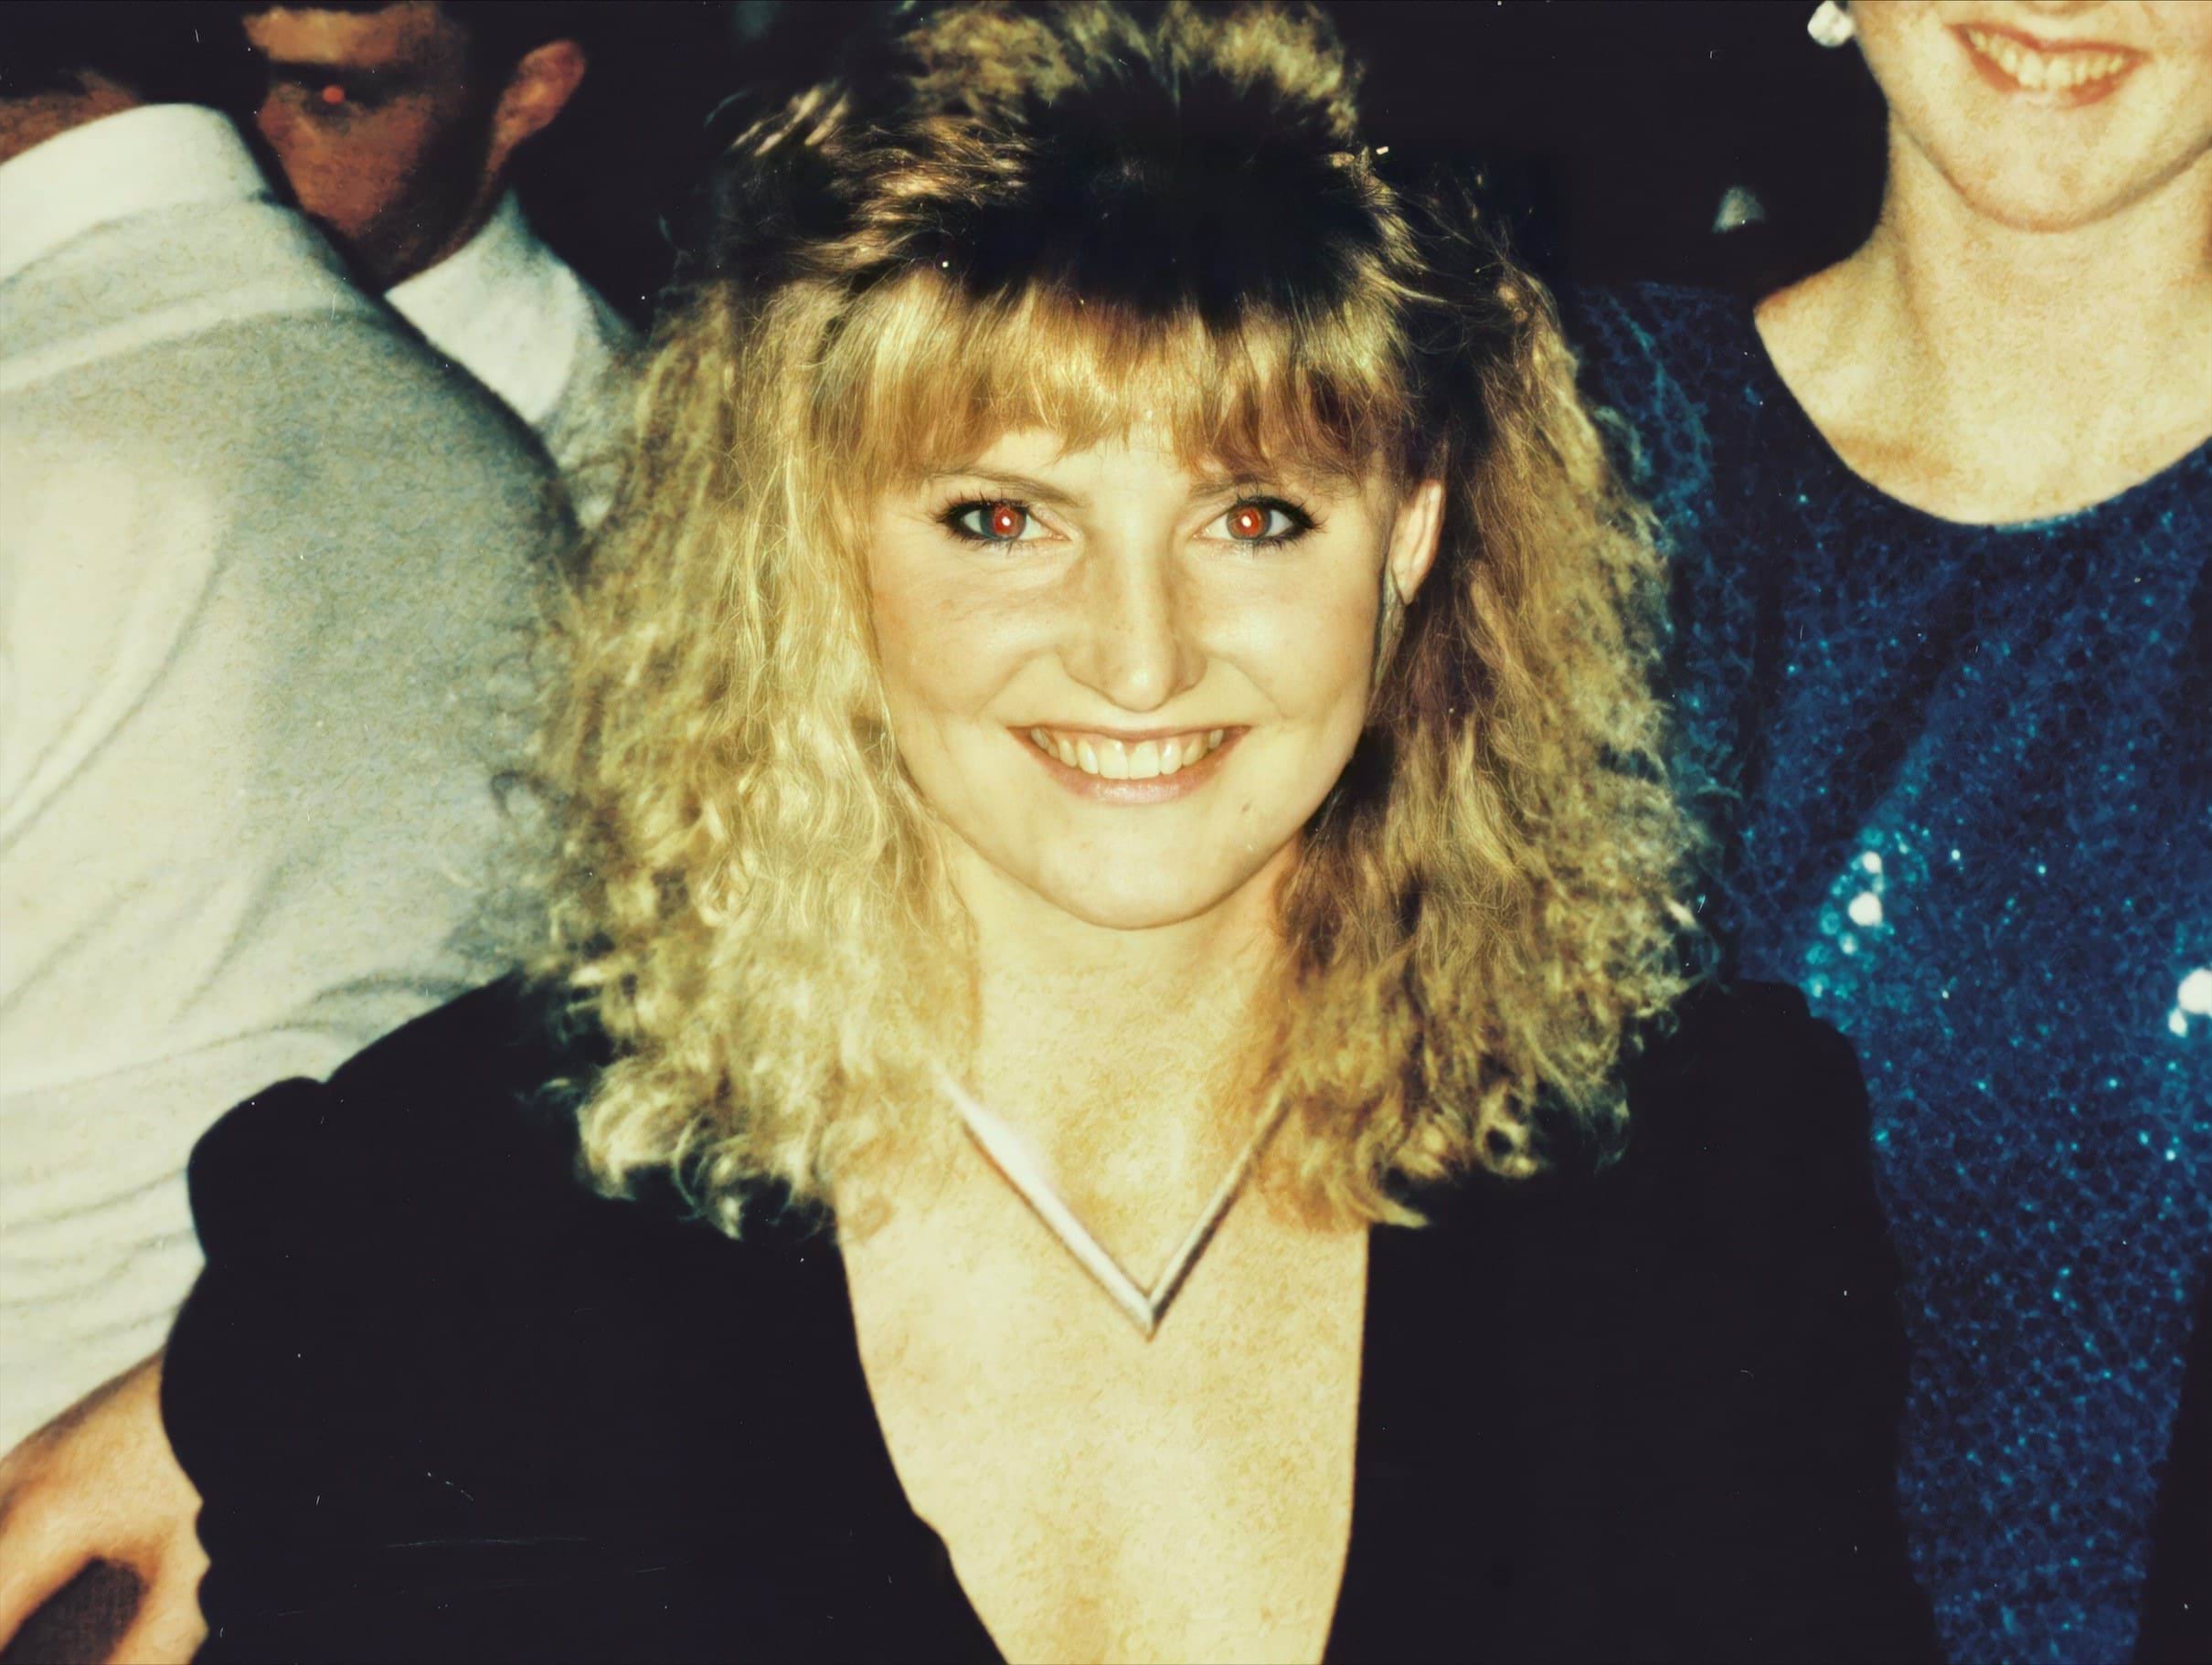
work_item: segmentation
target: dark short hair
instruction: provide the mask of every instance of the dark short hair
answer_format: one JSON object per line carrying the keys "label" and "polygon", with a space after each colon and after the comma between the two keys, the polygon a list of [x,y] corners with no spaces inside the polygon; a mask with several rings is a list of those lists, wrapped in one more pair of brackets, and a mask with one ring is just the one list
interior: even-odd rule
{"label": "dark short hair", "polygon": [[115,0],[94,5],[77,0],[12,0],[0,6],[0,100],[79,90],[89,75],[117,82],[148,102],[188,102],[227,107],[250,68],[235,6],[196,0]]}
{"label": "dark short hair", "polygon": [[568,39],[589,45],[590,6],[575,0],[440,0],[445,12],[463,30],[473,68],[505,77],[526,54],[553,40]]}
{"label": "dark short hair", "polygon": [[[579,0],[439,0],[442,11],[463,33],[470,70],[479,79],[504,81],[522,58],[538,47],[554,40],[570,39],[590,44],[594,7]],[[314,0],[291,8],[368,14],[387,9],[396,0]],[[277,8],[281,0],[247,0],[236,8],[246,17]]]}

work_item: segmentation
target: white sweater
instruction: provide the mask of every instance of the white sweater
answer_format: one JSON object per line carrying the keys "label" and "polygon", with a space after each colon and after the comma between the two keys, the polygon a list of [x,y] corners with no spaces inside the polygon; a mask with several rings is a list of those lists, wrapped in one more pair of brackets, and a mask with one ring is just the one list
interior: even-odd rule
{"label": "white sweater", "polygon": [[0,1449],[159,1343],[198,1266],[181,1174],[194,1140],[233,1102],[281,1076],[322,1075],[367,1041],[484,974],[467,940],[507,832],[491,783],[521,732],[525,634],[559,513],[557,486],[511,416],[439,366],[378,303],[359,295],[306,223],[272,201],[235,132],[209,111],[159,105],[104,118],[0,164]]}

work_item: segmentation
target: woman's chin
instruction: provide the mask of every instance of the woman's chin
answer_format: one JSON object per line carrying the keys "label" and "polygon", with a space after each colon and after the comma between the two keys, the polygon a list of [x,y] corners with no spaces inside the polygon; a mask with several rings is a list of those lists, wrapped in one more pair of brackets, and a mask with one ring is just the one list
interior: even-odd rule
{"label": "woman's chin", "polygon": [[1063,912],[1085,923],[1106,929],[1140,931],[1175,926],[1204,916],[1226,905],[1250,875],[1239,873],[1202,875],[1184,870],[1126,875],[1097,874],[1065,882],[1042,881],[1036,887],[1042,896]]}

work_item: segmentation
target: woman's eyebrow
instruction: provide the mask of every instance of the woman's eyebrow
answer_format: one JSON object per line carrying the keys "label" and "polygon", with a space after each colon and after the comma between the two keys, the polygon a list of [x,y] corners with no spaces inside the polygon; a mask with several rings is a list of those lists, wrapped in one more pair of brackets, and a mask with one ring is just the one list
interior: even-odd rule
{"label": "woman's eyebrow", "polygon": [[1188,495],[1191,502],[1220,495],[1267,496],[1289,492],[1324,502],[1335,502],[1357,490],[1357,480],[1324,472],[1287,471],[1280,473],[1263,474],[1245,472],[1205,477],[1195,483]]}
{"label": "woman's eyebrow", "polygon": [[1079,509],[1090,506],[1087,497],[1031,476],[979,469],[961,469],[936,472],[925,477],[925,483],[955,481],[983,482],[989,490],[1004,491],[1008,497]]}
{"label": "woman's eyebrow", "polygon": [[1191,501],[1228,493],[1253,493],[1282,489],[1289,482],[1275,478],[1248,473],[1234,473],[1202,477],[1195,480],[1187,495]]}

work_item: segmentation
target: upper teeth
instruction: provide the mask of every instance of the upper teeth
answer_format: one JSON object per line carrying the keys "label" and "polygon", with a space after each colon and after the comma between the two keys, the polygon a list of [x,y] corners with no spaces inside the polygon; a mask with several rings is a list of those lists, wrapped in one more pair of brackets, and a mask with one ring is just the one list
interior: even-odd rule
{"label": "upper teeth", "polygon": [[1128,743],[1117,738],[1078,731],[1049,730],[1039,726],[1028,731],[1031,743],[1068,766],[1101,778],[1141,779],[1170,775],[1198,761],[1222,744],[1227,730],[1195,731],[1161,739]]}
{"label": "upper teeth", "polygon": [[2075,51],[2047,53],[2026,47],[2011,37],[1970,27],[1963,31],[1973,48],[1997,65],[2005,73],[2029,90],[2064,90],[2113,75],[2129,66],[2128,55],[2108,52]]}

